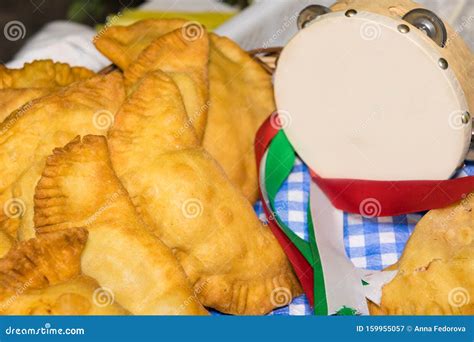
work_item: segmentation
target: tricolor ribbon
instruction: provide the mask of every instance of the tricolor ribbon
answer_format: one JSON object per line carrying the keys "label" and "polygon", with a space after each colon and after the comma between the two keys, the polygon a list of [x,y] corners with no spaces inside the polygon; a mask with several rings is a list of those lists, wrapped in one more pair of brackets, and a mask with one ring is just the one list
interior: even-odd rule
{"label": "tricolor ribbon", "polygon": [[[367,313],[363,285],[367,283],[361,279],[370,279],[371,286],[367,286],[373,293],[375,288],[390,280],[394,275],[379,275],[355,269],[345,254],[342,231],[334,231],[330,220],[325,215],[321,207],[330,206],[345,212],[364,214],[362,204],[368,199],[375,200],[379,205],[376,210],[371,212],[371,216],[391,216],[428,210],[447,206],[461,199],[467,193],[474,189],[474,177],[466,177],[457,179],[436,181],[379,181],[323,178],[311,171],[312,180],[309,205],[307,210],[309,239],[306,241],[296,235],[278,216],[275,206],[275,196],[283,183],[291,172],[296,156],[295,152],[283,131],[275,125],[275,118],[268,118],[257,132],[255,146],[259,173],[260,189],[264,210],[272,231],[282,246],[292,264],[316,315],[362,313]],[[343,295],[334,294],[336,286]]]}

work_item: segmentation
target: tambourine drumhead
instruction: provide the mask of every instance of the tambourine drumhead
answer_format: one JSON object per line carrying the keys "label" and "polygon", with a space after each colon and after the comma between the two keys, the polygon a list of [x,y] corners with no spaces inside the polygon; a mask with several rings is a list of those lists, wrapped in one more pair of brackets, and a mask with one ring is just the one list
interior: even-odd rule
{"label": "tambourine drumhead", "polygon": [[392,180],[447,179],[463,161],[470,142],[472,122],[466,118],[467,105],[463,92],[456,78],[432,41],[419,30],[403,21],[367,12],[361,12],[347,17],[343,11],[322,15],[295,36],[285,48],[280,56],[275,76],[275,94],[279,115],[285,131],[297,152],[310,167],[322,177],[382,180]]}

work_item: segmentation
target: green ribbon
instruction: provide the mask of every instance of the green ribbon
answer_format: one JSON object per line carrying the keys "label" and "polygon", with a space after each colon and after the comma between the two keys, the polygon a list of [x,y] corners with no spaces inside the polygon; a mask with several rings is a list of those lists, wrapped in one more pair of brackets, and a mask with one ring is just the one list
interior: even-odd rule
{"label": "green ribbon", "polygon": [[272,141],[269,147],[265,168],[265,183],[268,196],[270,201],[270,205],[273,217],[278,223],[286,235],[290,240],[300,251],[307,261],[311,264],[313,263],[313,257],[310,246],[308,242],[296,235],[288,226],[284,224],[276,213],[275,202],[275,198],[284,181],[287,179],[293,167],[296,158],[295,153],[291,146],[283,131],[280,131]]}
{"label": "green ribbon", "polygon": [[277,213],[275,206],[275,199],[278,192],[284,182],[290,174],[293,168],[296,156],[295,152],[284,132],[281,129],[273,139],[268,150],[265,168],[265,184],[269,200],[270,207],[273,216],[285,234],[298,249],[313,269],[314,277],[314,315],[328,315],[328,310],[326,294],[323,271],[316,240],[311,212],[309,202],[308,203],[307,213],[309,233],[309,241],[306,241],[295,234],[280,218]]}

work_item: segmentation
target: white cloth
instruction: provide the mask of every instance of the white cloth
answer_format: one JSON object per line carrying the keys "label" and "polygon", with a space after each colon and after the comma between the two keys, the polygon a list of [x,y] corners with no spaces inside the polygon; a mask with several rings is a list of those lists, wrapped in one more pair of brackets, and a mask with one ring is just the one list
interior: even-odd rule
{"label": "white cloth", "polygon": [[[237,42],[245,49],[249,49],[284,45],[296,32],[296,19],[300,10],[309,4],[317,3],[328,7],[336,0],[255,0],[254,4],[218,28],[216,33],[229,37]],[[57,21],[48,24],[28,41],[7,66],[12,67],[21,67],[23,63],[38,59],[50,58],[56,61],[66,62],[75,66],[84,66],[96,71],[110,63],[95,48],[92,42],[95,32],[92,28],[79,24],[66,21]],[[423,4],[449,21],[468,43],[474,50],[474,1],[468,0],[418,0]],[[150,0],[140,7],[147,10],[190,11],[224,11],[233,9],[215,0]]]}
{"label": "white cloth", "polygon": [[[92,41],[96,33],[94,29],[84,25],[67,21],[55,21],[48,24],[31,38],[28,41],[7,65],[9,68],[19,68],[26,62],[32,61],[36,59],[51,59],[55,61],[67,63],[74,66],[83,66],[95,71],[97,71],[110,64],[108,60],[100,54],[93,44]],[[233,7],[227,5],[214,0],[150,0],[143,4],[139,9],[146,10],[177,11],[198,12],[210,12],[214,11],[225,12],[235,11]]]}
{"label": "white cloth", "polygon": [[13,60],[6,65],[11,68],[19,68],[26,62],[32,61],[36,59],[51,59],[55,61],[67,63],[74,66],[83,66],[96,71],[111,63],[106,58],[102,56],[92,43],[92,40],[96,32],[90,27],[80,24],[64,21],[56,21],[48,24],[30,39],[15,56]]}
{"label": "white cloth", "polygon": [[218,1],[214,0],[181,0],[175,1],[165,0],[149,0],[139,7],[142,10],[158,10],[174,12],[178,11],[181,12],[233,12],[234,8],[228,5]]}

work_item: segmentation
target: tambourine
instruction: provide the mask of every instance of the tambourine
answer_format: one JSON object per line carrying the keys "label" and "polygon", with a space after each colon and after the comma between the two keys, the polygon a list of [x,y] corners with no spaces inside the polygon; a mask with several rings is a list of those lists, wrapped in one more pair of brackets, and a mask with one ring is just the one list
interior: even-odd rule
{"label": "tambourine", "polygon": [[[251,51],[255,58],[265,65],[268,72],[273,74],[277,112],[271,115],[258,131],[255,143],[262,202],[270,227],[287,254],[316,314],[368,314],[366,297],[375,303],[380,299],[382,285],[390,280],[388,272],[368,274],[356,269],[346,256],[340,220],[343,212],[358,214],[371,218],[378,216],[393,216],[444,207],[461,199],[474,189],[474,176],[450,179],[469,156],[472,133],[471,113],[474,106],[474,69],[473,56],[461,37],[433,13],[408,0],[344,0],[328,8],[317,5],[308,6],[299,15],[297,23],[299,31],[283,49]],[[297,154],[310,168],[312,180],[308,208],[308,240],[304,240],[279,218],[274,200],[277,191],[292,169]],[[369,293],[376,288],[376,297]]]}
{"label": "tambourine", "polygon": [[[466,65],[472,62],[472,56],[465,45],[454,46],[453,41],[459,37],[450,37],[442,20],[431,11],[420,8],[410,10],[401,17],[385,15],[355,8],[334,12],[324,6],[312,5],[303,10],[298,17],[299,31],[280,53],[274,77],[276,103],[285,133],[304,161],[321,177],[380,180],[437,180],[449,178],[464,162],[470,149],[472,133],[472,120],[469,107],[473,105],[472,74],[464,74]],[[464,60],[461,56],[468,55],[471,60]]]}

